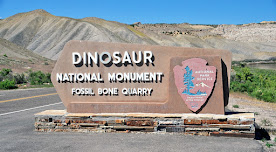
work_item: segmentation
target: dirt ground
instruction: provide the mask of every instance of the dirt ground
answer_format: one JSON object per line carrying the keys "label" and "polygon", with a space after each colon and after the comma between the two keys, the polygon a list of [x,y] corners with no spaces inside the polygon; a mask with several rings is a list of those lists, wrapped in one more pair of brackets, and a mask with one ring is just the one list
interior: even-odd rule
{"label": "dirt ground", "polygon": [[[256,129],[259,129],[264,131],[268,133],[270,140],[269,139],[265,140],[258,140],[264,147],[265,152],[266,151],[274,151],[276,152],[276,123],[276,103],[271,103],[258,100],[251,97],[245,94],[239,93],[230,93],[229,103],[227,107],[226,108],[232,111],[239,112],[251,112],[255,113],[255,117]],[[273,145],[269,148],[268,147],[270,146],[265,145],[268,143]]]}

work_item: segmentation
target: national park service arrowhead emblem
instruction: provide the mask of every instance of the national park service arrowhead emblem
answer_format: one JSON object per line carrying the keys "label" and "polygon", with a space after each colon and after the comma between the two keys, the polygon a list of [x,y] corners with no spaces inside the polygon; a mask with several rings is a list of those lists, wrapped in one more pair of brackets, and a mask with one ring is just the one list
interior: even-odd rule
{"label": "national park service arrowhead emblem", "polygon": [[192,58],[186,60],[182,62],[182,66],[177,65],[173,68],[175,81],[176,87],[177,85],[179,95],[181,96],[183,100],[190,110],[194,112],[198,112],[201,108],[207,101],[213,90],[216,78],[216,67],[212,66],[207,66],[207,61],[203,59],[199,58]]}

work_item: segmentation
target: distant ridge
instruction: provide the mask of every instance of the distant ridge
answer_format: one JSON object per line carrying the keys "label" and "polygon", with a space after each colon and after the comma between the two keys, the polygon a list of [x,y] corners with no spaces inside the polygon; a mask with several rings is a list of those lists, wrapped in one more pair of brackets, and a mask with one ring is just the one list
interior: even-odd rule
{"label": "distant ridge", "polygon": [[259,23],[266,24],[276,24],[276,21],[263,21]]}
{"label": "distant ridge", "polygon": [[81,19],[77,19],[55,16],[42,9],[17,14],[0,21],[0,37],[47,58],[54,60],[58,59],[59,55],[65,44],[70,40],[86,40],[106,42],[136,43],[143,44],[190,47],[207,48],[213,48],[230,50],[233,54],[233,60],[252,60],[257,59],[266,60],[276,57],[276,24],[269,22],[265,22],[242,25],[194,25],[186,23],[180,24],[137,24],[129,25],[113,21],[108,21],[94,17],[89,17]]}

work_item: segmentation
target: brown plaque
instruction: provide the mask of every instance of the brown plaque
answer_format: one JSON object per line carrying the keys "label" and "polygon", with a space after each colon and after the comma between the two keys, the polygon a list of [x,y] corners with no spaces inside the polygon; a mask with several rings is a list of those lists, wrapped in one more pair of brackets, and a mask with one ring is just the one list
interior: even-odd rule
{"label": "brown plaque", "polygon": [[[75,113],[203,113],[224,114],[224,106],[227,105],[228,99],[229,77],[231,65],[231,53],[225,50],[171,47],[130,44],[97,42],[85,41],[70,41],[65,46],[53,70],[51,79],[62,101],[66,107],[68,112]],[[194,72],[191,76],[189,94],[185,99],[181,93],[186,92],[182,89],[188,86],[183,83],[184,79],[176,81],[176,75],[180,76],[189,73],[192,68]],[[182,67],[183,72],[174,71],[174,67]],[[185,70],[188,65],[191,69]],[[202,98],[199,100],[194,98]]]}

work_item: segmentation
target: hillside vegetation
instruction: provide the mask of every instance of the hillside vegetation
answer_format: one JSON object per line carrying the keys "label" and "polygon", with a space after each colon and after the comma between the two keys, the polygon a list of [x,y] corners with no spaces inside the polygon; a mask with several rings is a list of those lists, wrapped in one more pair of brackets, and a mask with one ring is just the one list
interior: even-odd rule
{"label": "hillside vegetation", "polygon": [[44,73],[40,71],[34,71],[30,70],[24,73],[19,74],[17,73],[13,73],[11,69],[6,69],[4,68],[0,70],[0,89],[14,89],[18,88],[37,87],[45,87],[42,85],[45,85],[47,87],[52,87],[51,79],[51,74],[49,73]]}
{"label": "hillside vegetation", "polygon": [[251,96],[256,98],[262,100],[269,102],[273,102],[276,103],[276,71],[274,70],[268,70],[251,68],[239,66],[236,66],[232,68],[235,70],[236,74],[232,76],[231,75],[231,80],[230,89],[235,92],[242,92],[246,93]]}

